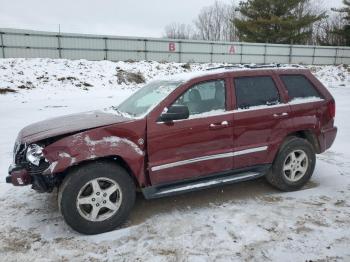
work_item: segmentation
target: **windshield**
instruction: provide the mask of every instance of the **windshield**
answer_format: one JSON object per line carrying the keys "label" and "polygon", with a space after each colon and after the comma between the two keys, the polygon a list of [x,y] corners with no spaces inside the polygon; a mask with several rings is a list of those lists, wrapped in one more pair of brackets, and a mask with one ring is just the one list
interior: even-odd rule
{"label": "windshield", "polygon": [[116,109],[122,113],[125,113],[133,117],[143,117],[148,113],[164,99],[168,95],[179,86],[183,82],[177,81],[154,81],[146,85],[136,92],[122,103],[121,102],[120,106]]}

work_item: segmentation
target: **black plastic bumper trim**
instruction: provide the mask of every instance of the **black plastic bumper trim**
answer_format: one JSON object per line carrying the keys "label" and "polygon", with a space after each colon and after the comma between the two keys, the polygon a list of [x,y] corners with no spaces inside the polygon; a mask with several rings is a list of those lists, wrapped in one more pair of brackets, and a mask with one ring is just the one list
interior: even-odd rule
{"label": "black plastic bumper trim", "polygon": [[8,183],[12,184],[12,177],[10,176],[6,176],[6,183]]}

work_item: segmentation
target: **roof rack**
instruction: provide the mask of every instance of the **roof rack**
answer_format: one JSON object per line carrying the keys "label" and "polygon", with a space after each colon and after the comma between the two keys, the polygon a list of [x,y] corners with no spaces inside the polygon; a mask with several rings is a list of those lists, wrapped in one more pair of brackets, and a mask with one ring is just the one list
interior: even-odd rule
{"label": "roof rack", "polygon": [[301,68],[305,68],[304,66],[296,64],[238,64],[234,65],[225,65],[217,67],[210,68],[206,69],[208,71],[222,69],[230,69],[235,68],[246,69],[250,69],[269,68],[277,68],[290,67]]}
{"label": "roof rack", "polygon": [[208,71],[221,69],[225,69],[238,68],[244,68],[243,65],[224,65],[226,66],[221,66],[209,68],[205,69]]}

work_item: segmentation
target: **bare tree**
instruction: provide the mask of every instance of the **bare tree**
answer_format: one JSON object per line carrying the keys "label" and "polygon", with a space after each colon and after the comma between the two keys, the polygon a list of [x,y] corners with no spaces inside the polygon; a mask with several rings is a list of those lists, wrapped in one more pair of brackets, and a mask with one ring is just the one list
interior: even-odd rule
{"label": "bare tree", "polygon": [[315,22],[310,29],[311,33],[309,38],[305,44],[318,45],[343,45],[344,41],[343,37],[335,33],[335,32],[343,27],[345,23],[343,19],[345,16],[345,14],[334,13],[334,12],[326,9],[325,7],[324,0],[312,0],[305,3],[303,7],[303,13],[307,12],[312,14],[316,14],[325,13],[324,18],[319,21]]}
{"label": "bare tree", "polygon": [[[237,11],[234,3],[228,4],[216,0],[213,5],[202,8],[199,14],[193,22],[193,25],[178,23],[173,23],[166,26],[164,32],[164,37],[172,39],[192,39],[216,41],[239,41],[238,33],[233,21],[237,18],[241,18],[241,14]],[[309,26],[302,28],[299,33],[309,35],[300,44],[325,45],[344,45],[345,41],[343,36],[335,33],[343,28],[346,22],[344,18],[346,14],[333,12],[325,9],[324,0],[306,0],[301,2],[293,12],[294,16],[302,18],[306,15],[317,16],[322,18]]]}
{"label": "bare tree", "polygon": [[317,41],[318,44],[323,45],[334,45],[338,46],[345,45],[345,40],[343,36],[334,32],[338,32],[337,31],[342,29],[346,23],[344,19],[345,15],[345,14],[334,13],[330,13],[327,19],[323,20],[322,23],[320,23],[316,33]]}
{"label": "bare tree", "polygon": [[233,5],[227,4],[216,0],[212,6],[204,7],[200,12],[198,16],[194,21],[194,24],[196,28],[196,35],[198,39],[216,41],[224,40],[225,41],[232,41],[237,40],[234,25],[233,27],[232,21],[235,16],[235,9]]}
{"label": "bare tree", "polygon": [[304,28],[300,29],[299,33],[304,33],[308,34],[308,37],[302,42],[300,44],[316,45],[318,43],[317,40],[318,33],[320,29],[320,25],[328,18],[326,14],[327,12],[326,8],[325,7],[324,0],[307,0],[299,3],[297,7],[294,11],[295,14],[299,19],[307,15],[315,16],[319,16],[320,20],[316,21],[309,26]]}
{"label": "bare tree", "polygon": [[193,38],[194,33],[191,25],[189,25],[178,23],[171,23],[165,27],[165,30],[164,37],[172,39],[189,39]]}

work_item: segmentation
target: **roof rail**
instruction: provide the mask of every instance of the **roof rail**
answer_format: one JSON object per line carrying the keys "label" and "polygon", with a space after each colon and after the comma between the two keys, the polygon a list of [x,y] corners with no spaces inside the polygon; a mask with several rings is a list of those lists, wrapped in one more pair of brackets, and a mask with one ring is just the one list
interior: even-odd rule
{"label": "roof rail", "polygon": [[304,66],[296,64],[237,64],[235,65],[225,65],[217,67],[209,68],[205,69],[208,71],[222,69],[230,69],[234,68],[249,69],[269,68],[277,68],[290,67],[301,68],[305,68]]}
{"label": "roof rail", "polygon": [[209,68],[205,69],[208,71],[221,69],[225,69],[238,68],[244,68],[244,66],[242,65],[224,65],[226,66],[221,66]]}

